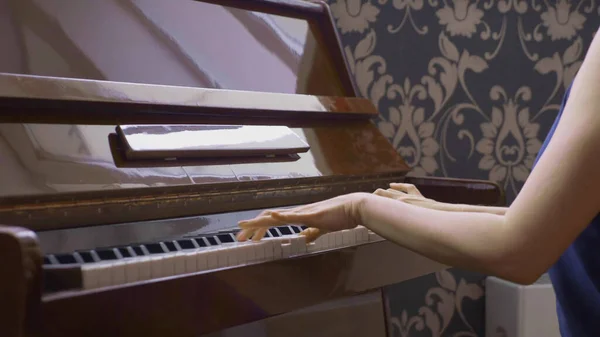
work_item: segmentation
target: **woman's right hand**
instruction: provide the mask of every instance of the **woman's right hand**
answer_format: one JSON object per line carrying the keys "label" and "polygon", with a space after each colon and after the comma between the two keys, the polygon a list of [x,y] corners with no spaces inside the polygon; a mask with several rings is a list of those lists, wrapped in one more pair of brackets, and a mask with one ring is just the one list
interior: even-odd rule
{"label": "woman's right hand", "polygon": [[373,193],[376,195],[404,202],[409,204],[426,208],[434,209],[438,209],[441,204],[432,199],[425,198],[421,193],[415,186],[411,184],[397,183],[391,183],[390,188],[386,189],[378,189]]}

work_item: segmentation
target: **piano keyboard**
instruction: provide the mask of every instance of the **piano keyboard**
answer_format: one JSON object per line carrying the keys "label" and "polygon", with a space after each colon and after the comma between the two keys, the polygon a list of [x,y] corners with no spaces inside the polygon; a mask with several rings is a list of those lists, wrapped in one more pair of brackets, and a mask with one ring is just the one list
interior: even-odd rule
{"label": "piano keyboard", "polygon": [[208,234],[174,240],[90,250],[71,253],[45,255],[44,264],[51,266],[76,266],[80,268],[82,289],[94,289],[168,277],[178,275],[209,271],[281,259],[351,246],[382,240],[380,236],[361,226],[348,230],[325,234],[313,242],[307,244],[304,236],[299,234],[304,228],[299,226],[282,226],[270,228],[265,238],[256,242],[251,241],[239,242],[235,238],[239,229],[213,234]]}

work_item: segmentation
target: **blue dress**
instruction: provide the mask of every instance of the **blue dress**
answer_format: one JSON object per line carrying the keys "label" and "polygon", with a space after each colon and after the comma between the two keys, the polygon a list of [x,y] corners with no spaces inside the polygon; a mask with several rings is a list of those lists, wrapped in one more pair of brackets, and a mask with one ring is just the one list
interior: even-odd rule
{"label": "blue dress", "polygon": [[[600,213],[568,248],[554,265],[550,268],[549,273],[557,299],[557,313],[562,337],[585,337],[600,336]],[[570,87],[565,95],[558,115],[538,155],[536,162],[542,155],[554,133],[562,114],[570,92]]]}

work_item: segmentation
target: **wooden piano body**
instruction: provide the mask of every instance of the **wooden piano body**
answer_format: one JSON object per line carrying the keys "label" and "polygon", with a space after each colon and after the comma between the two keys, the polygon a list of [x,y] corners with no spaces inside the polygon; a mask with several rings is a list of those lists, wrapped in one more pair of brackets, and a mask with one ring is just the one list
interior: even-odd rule
{"label": "wooden piano body", "polygon": [[[226,58],[214,63],[215,53],[203,65],[195,49],[185,49],[184,36],[165,40],[199,82],[194,85],[151,84],[163,78],[159,68],[153,81],[143,72],[126,74],[105,66],[113,64],[87,49],[85,37],[69,30],[69,10],[30,0],[12,3],[12,19],[33,31],[70,65],[70,71],[60,76],[34,76],[51,72],[24,66],[0,75],[0,263],[3,271],[0,281],[0,336],[196,336],[291,312],[327,301],[379,290],[383,287],[435,271],[445,267],[363,231],[334,234],[318,247],[302,245],[296,225],[278,229],[266,245],[229,243],[238,221],[254,216],[263,209],[304,204],[355,191],[371,192],[392,182],[412,182],[428,197],[447,202],[499,205],[504,197],[498,186],[490,182],[405,176],[410,170],[370,120],[378,113],[369,101],[359,97],[326,3],[301,1],[192,1],[156,7],[186,7],[182,14],[207,20],[219,16],[221,29],[241,25],[243,31],[255,37],[236,64]],[[126,157],[114,127],[124,125],[179,125],[185,129],[194,125],[287,126],[310,146],[308,151],[282,157],[225,157],[134,161]],[[164,28],[150,31],[164,38],[166,27],[176,27],[174,19],[134,1],[114,1]],[[303,27],[301,43],[284,34],[288,27]],[[220,35],[211,32],[199,45],[213,45]],[[227,72],[241,64],[249,71],[237,77],[240,71]],[[23,56],[29,52],[25,49],[10,51]],[[88,19],[94,24],[95,7]]]}

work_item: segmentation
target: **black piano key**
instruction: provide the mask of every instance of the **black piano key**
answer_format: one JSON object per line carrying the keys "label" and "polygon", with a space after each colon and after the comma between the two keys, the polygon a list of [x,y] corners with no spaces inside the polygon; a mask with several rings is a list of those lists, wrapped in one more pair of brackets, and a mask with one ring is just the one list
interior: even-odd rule
{"label": "black piano key", "polygon": [[118,250],[123,258],[128,258],[133,256],[133,255],[129,248],[128,250],[129,247],[119,247]]}
{"label": "black piano key", "polygon": [[220,234],[216,236],[221,243],[232,243],[237,242],[232,234]]}
{"label": "black piano key", "polygon": [[91,263],[99,261],[99,258],[96,257],[98,256],[94,254],[93,255],[91,251],[85,251],[83,252],[79,252],[75,253],[78,254],[85,263]]}
{"label": "black piano key", "polygon": [[145,244],[143,245],[147,250],[150,254],[160,254],[168,252],[165,246],[160,243],[148,243],[150,244]]}
{"label": "black piano key", "polygon": [[292,226],[289,226],[292,230],[294,233],[298,234],[302,232],[302,228],[301,230],[300,226],[295,226],[296,225]]}
{"label": "black piano key", "polygon": [[49,256],[44,256],[43,260],[43,264],[46,265],[51,265],[52,263],[48,257]]}
{"label": "black piano key", "polygon": [[149,255],[149,251],[148,253],[145,247],[139,246],[132,246],[133,250],[137,257],[138,256],[142,256]]}
{"label": "black piano key", "polygon": [[120,252],[117,256],[118,251],[115,249],[110,248],[108,249],[99,249],[95,250],[95,251],[98,256],[102,261],[111,260],[116,260],[121,258]]}
{"label": "black piano key", "polygon": [[209,244],[207,240],[204,239],[206,238],[201,237],[200,238],[196,238],[193,240],[197,243],[198,247],[205,247],[209,246]]}
{"label": "black piano key", "polygon": [[278,228],[273,227],[271,228],[269,228],[268,233],[270,233],[272,237],[280,237],[281,235],[281,233],[276,229]]}
{"label": "black piano key", "polygon": [[289,226],[280,226],[282,227],[278,227],[278,228],[282,235],[292,235],[293,233]]}
{"label": "black piano key", "polygon": [[210,236],[208,237],[204,238],[208,241],[209,245],[214,246],[219,245],[219,243],[215,237]]}
{"label": "black piano key", "polygon": [[76,258],[75,258],[73,254],[68,253],[66,254],[58,254],[54,255],[60,264],[74,264],[78,262]]}
{"label": "black piano key", "polygon": [[305,230],[309,227],[305,226],[300,226],[300,228],[303,230]]}
{"label": "black piano key", "polygon": [[164,245],[169,252],[175,252],[179,250],[175,245],[174,242],[170,241],[166,241],[162,243],[164,244]]}
{"label": "black piano key", "polygon": [[182,249],[195,249],[199,247],[196,243],[196,242],[190,239],[180,239],[182,240],[177,240],[177,242],[181,248]]}

